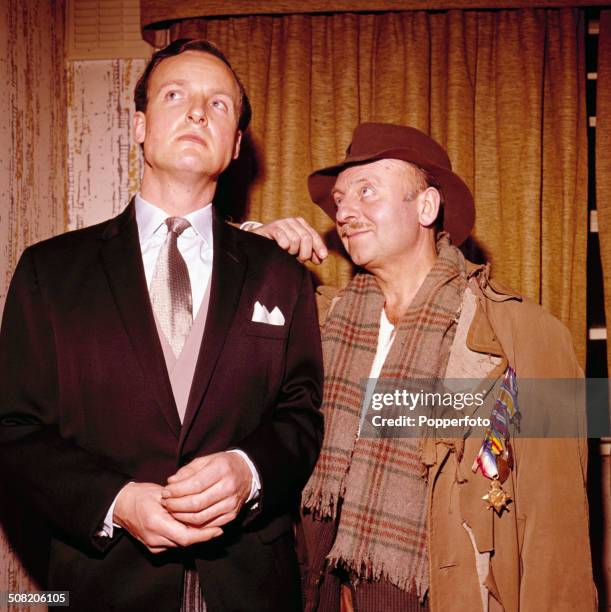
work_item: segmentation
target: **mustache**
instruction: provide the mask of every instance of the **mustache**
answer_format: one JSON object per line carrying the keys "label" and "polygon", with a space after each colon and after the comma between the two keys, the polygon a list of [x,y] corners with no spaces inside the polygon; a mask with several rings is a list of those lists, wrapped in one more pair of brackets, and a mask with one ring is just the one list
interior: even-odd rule
{"label": "mustache", "polygon": [[340,237],[345,238],[343,237],[348,237],[353,234],[364,229],[368,229],[369,226],[365,223],[358,221],[354,221],[341,226],[339,229],[339,233]]}

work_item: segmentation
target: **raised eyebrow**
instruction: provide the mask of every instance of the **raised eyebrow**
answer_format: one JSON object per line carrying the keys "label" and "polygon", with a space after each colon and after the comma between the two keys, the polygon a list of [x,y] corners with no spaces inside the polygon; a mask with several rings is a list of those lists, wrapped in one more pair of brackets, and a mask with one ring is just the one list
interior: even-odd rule
{"label": "raised eyebrow", "polygon": [[[177,86],[182,87],[186,87],[189,83],[189,81],[185,79],[174,79],[164,83],[160,85],[159,92],[169,87]],[[210,97],[221,96],[226,97],[231,100],[232,98],[231,94],[221,90],[210,92]]]}
{"label": "raised eyebrow", "polygon": [[175,86],[184,87],[187,82],[186,80],[180,79],[176,79],[174,80],[168,81],[164,83],[160,86],[159,91],[161,91],[169,87]]}
{"label": "raised eyebrow", "polygon": [[376,185],[378,182],[375,177],[362,177],[355,180],[354,183],[356,185],[369,184]]}
{"label": "raised eyebrow", "polygon": [[[372,179],[364,177],[362,177],[354,180],[348,185],[348,189],[354,186],[358,186],[362,184],[366,184],[373,183]],[[341,195],[345,195],[345,191],[339,188],[335,187],[331,190],[331,196],[333,197],[337,194]]]}

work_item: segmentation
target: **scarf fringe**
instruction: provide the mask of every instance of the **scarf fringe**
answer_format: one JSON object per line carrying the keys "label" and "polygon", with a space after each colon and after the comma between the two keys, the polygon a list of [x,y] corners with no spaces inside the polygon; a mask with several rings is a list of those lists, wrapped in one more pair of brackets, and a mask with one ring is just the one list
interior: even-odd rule
{"label": "scarf fringe", "polygon": [[324,493],[309,489],[303,491],[302,498],[302,505],[303,509],[311,512],[314,518],[319,520],[326,519],[335,520],[337,516],[338,506],[341,494],[339,496],[332,493]]}
{"label": "scarf fringe", "polygon": [[382,580],[386,580],[398,588],[406,592],[415,592],[419,599],[422,601],[428,589],[428,581],[424,572],[417,576],[409,576],[399,571],[399,568],[394,565],[390,567],[382,561],[376,562],[369,557],[358,560],[345,558],[342,554],[335,556],[328,555],[327,560],[332,568],[341,568],[357,576],[359,581],[365,581],[376,582]]}

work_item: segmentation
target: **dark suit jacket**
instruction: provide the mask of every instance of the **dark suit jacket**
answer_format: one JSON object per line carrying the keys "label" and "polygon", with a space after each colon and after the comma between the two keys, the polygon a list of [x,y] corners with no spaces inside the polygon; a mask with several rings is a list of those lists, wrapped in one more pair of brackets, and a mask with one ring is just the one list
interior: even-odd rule
{"label": "dark suit jacket", "polygon": [[[272,242],[228,226],[215,216],[213,225],[214,257],[208,318],[183,426],[179,422],[147,291],[133,204],[111,221],[50,239],[26,249],[20,260],[8,294],[0,338],[0,469],[20,485],[24,502],[32,505],[48,524],[51,534],[49,588],[71,590],[71,610],[179,610],[185,556],[196,559],[209,611],[290,610],[300,606],[289,510],[315,464],[322,437],[322,420],[318,410],[321,398],[322,368],[319,335],[310,275]],[[261,475],[262,491],[258,509],[246,511],[226,528],[223,536],[209,543],[154,556],[125,532],[109,541],[94,536],[117,492],[130,480],[164,484],[168,476],[192,458],[236,447],[246,451]],[[283,327],[251,321],[256,300],[271,309],[278,305],[287,321]]]}

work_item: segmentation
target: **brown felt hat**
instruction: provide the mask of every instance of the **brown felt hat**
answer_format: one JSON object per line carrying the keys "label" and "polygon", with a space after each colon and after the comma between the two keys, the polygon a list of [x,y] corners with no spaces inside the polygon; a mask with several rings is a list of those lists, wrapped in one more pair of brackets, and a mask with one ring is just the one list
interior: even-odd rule
{"label": "brown felt hat", "polygon": [[311,198],[333,219],[335,218],[335,205],[330,194],[338,174],[348,167],[372,162],[383,159],[396,159],[412,163],[426,171],[433,180],[442,190],[445,203],[444,214],[444,230],[448,232],[454,244],[459,246],[469,235],[475,222],[475,211],[473,197],[468,187],[459,176],[452,172],[451,162],[445,150],[433,139],[415,128],[383,123],[362,123],[355,129],[352,141],[347,150],[345,159],[341,163],[317,171],[308,176],[308,186]]}

